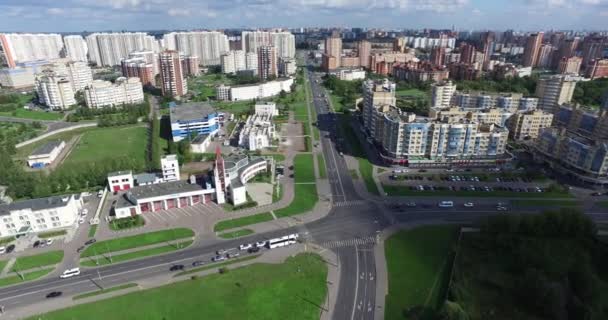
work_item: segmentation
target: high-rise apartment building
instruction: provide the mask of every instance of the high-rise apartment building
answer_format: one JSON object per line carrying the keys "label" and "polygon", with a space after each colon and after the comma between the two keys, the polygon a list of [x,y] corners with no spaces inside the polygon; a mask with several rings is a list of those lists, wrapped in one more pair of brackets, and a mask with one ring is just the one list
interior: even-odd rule
{"label": "high-rise apartment building", "polygon": [[64,47],[61,35],[57,34],[24,34],[9,33],[5,34],[0,34],[0,43],[2,47],[0,60],[4,64],[9,67],[14,67],[19,63],[40,60],[51,60],[60,58]]}
{"label": "high-rise apartment building", "polygon": [[278,68],[279,70],[278,71],[281,76],[286,76],[284,77],[290,76],[295,74],[297,69],[296,59],[294,58],[279,58]]}
{"label": "high-rise apartment building", "polygon": [[517,113],[513,114],[507,121],[507,125],[509,129],[509,135],[512,140],[533,140],[537,138],[542,129],[550,127],[553,120],[553,114],[545,112],[541,110],[533,110],[527,112]]}
{"label": "high-rise apartment building", "polygon": [[431,101],[431,108],[446,108],[450,107],[452,99],[456,90],[456,85],[449,81],[444,81],[446,82],[435,83],[431,85],[432,90]]}
{"label": "high-rise apartment building", "polygon": [[[220,59],[221,63],[222,73],[230,74],[234,74],[242,70],[247,70],[247,67],[245,51],[241,50],[235,50],[233,51],[228,51],[223,53]],[[257,68],[257,53],[255,58],[256,70]]]}
{"label": "high-rise apartment building", "polygon": [[129,78],[134,77],[139,78],[142,85],[155,85],[155,79],[154,68],[152,63],[147,63],[144,58],[138,57],[134,58],[124,59],[121,62],[122,76]]}
{"label": "high-rise apartment building", "polygon": [[241,49],[248,53],[257,53],[260,46],[274,46],[277,54],[277,58],[291,58],[295,57],[295,36],[289,32],[279,32],[257,31],[243,31],[241,34]]}
{"label": "high-rise apartment building", "polygon": [[582,44],[582,50],[583,66],[587,66],[592,60],[599,59],[603,59],[605,50],[608,46],[608,39],[604,37],[586,37]]}
{"label": "high-rise apartment building", "polygon": [[359,60],[359,65],[364,68],[366,68],[366,69],[370,67],[371,47],[371,43],[366,40],[362,40],[357,43],[357,48]]}
{"label": "high-rise apartment building", "polygon": [[58,76],[62,76],[67,78],[72,86],[72,89],[74,93],[82,89],[93,81],[93,74],[91,69],[86,62],[78,61],[72,61],[68,59],[58,59],[53,62],[42,66],[42,70],[51,70]]}
{"label": "high-rise apartment building", "polygon": [[258,75],[258,56],[257,52],[247,52],[245,55],[245,70],[251,70],[253,71],[253,75],[256,76]]}
{"label": "high-rise apartment building", "polygon": [[229,43],[228,38],[223,32],[215,31],[197,31],[195,32],[173,32],[164,35],[163,40],[166,49],[178,51],[183,54],[189,56],[195,56],[199,58],[200,64],[204,66],[215,65],[220,65],[220,57],[223,52],[229,51]]}
{"label": "high-rise apartment building", "polygon": [[146,62],[144,63],[151,64],[153,67],[153,71],[155,76],[159,74],[160,70],[159,68],[159,64],[158,53],[154,51],[150,50],[139,50],[141,51],[136,51],[129,53],[128,57],[131,59],[132,58],[139,58]]}
{"label": "high-rise apartment building", "polygon": [[576,55],[576,51],[580,40],[577,36],[575,38],[563,40],[560,44],[556,53],[553,60],[553,68],[559,67],[559,63],[563,57],[568,58],[572,57]]}
{"label": "high-rise apartment building", "polygon": [[52,70],[44,70],[44,71],[36,75],[35,82],[35,89],[40,103],[53,109],[60,110],[65,109],[77,103],[75,97],[73,87],[67,75],[60,75]]}
{"label": "high-rise apartment building", "polygon": [[476,49],[474,46],[467,43],[464,43],[460,45],[460,62],[470,64],[475,62]]}
{"label": "high-rise apartment building", "polygon": [[578,75],[580,71],[582,62],[582,58],[574,56],[569,58],[564,56],[560,60],[558,66],[558,72],[561,74],[573,74]]}
{"label": "high-rise apartment building", "polygon": [[576,82],[581,78],[567,75],[554,75],[550,76],[544,76],[539,79],[536,89],[536,96],[539,97],[539,108],[544,111],[551,113],[553,113],[558,106],[571,101],[576,86]]}
{"label": "high-rise apartment building", "polygon": [[260,79],[265,80],[278,76],[277,56],[275,47],[271,46],[259,46],[258,49],[258,75]]}
{"label": "high-rise apartment building", "polygon": [[65,57],[70,59],[74,61],[81,61],[86,62],[88,61],[87,56],[88,51],[86,41],[79,35],[70,35],[63,38],[65,46]]}
{"label": "high-rise apartment building", "polygon": [[144,100],[144,96],[142,84],[138,78],[130,78],[120,77],[113,83],[108,81],[98,80],[94,81],[84,89],[84,94],[86,105],[90,108],[95,108],[111,106],[120,106],[126,104],[133,104],[142,103]]}
{"label": "high-rise apartment building", "polygon": [[186,56],[182,57],[182,69],[183,71],[185,76],[198,76],[200,73],[200,66],[199,68],[200,63],[199,58],[195,56]]}
{"label": "high-rise apartment building", "polygon": [[129,57],[129,54],[135,51],[149,51],[158,52],[158,44],[154,37],[141,32],[133,33],[94,33],[87,36],[86,39],[89,55],[89,60],[99,66],[115,66],[120,65],[121,60]]}
{"label": "high-rise apartment building", "polygon": [[[326,61],[324,67],[325,70],[330,70],[341,67],[342,40],[336,32],[329,37],[325,39],[324,61]],[[330,63],[331,60],[335,63]]]}
{"label": "high-rise apartment building", "polygon": [[162,92],[164,96],[170,96],[178,98],[187,93],[187,83],[182,68],[182,64],[179,52],[172,50],[167,50],[159,53],[159,61],[161,85]]}
{"label": "high-rise apartment building", "polygon": [[446,53],[445,47],[436,47],[432,49],[431,48],[431,52],[430,59],[431,63],[436,66],[440,66],[445,64],[445,51]]}
{"label": "high-rise apartment building", "polygon": [[595,59],[590,61],[585,70],[585,75],[586,77],[591,79],[604,78],[608,77],[608,59]]}
{"label": "high-rise apartment building", "polygon": [[526,44],[524,51],[523,63],[522,63],[524,67],[533,66],[531,67],[536,67],[538,63],[539,52],[541,47],[542,42],[544,33],[540,31],[539,33],[535,33],[528,36]]}
{"label": "high-rise apartment building", "polygon": [[543,44],[540,48],[538,54],[537,63],[536,61],[536,66],[540,68],[550,68],[552,64],[554,52],[556,51],[554,47],[548,44]]}

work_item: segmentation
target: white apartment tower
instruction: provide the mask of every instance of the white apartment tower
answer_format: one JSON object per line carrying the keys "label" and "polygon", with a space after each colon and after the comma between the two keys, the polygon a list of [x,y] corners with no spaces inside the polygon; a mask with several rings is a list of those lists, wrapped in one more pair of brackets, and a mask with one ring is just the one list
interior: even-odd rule
{"label": "white apartment tower", "polygon": [[245,61],[246,59],[246,70],[252,70],[255,77],[256,76],[258,75],[258,54],[253,52],[248,52],[247,51]]}
{"label": "white apartment tower", "polygon": [[134,33],[94,33],[86,37],[87,46],[89,51],[89,60],[94,63],[100,66],[113,66],[120,65],[121,60],[128,57],[131,52],[138,51],[151,51],[158,52],[158,44],[154,37],[141,32]]}
{"label": "white apartment tower", "polygon": [[247,52],[252,52],[257,53],[260,46],[274,46],[276,49],[277,57],[286,58],[291,58],[295,57],[295,36],[289,32],[278,32],[256,31],[243,31],[241,34],[241,48]]}
{"label": "white apartment tower", "polygon": [[64,47],[61,35],[57,34],[23,34],[10,33],[6,34],[0,34],[0,42],[3,48],[0,52],[3,56],[0,60],[7,61],[8,67],[15,67],[17,63],[41,60],[51,60],[60,58]]}
{"label": "white apartment tower", "polygon": [[88,53],[86,41],[79,35],[70,35],[63,38],[65,46],[65,57],[70,59],[74,61],[78,61],[87,62],[87,53]]}
{"label": "white apartment tower", "polygon": [[68,108],[68,107],[76,104],[72,84],[67,76],[57,74],[51,70],[45,70],[41,73],[36,75],[35,83],[35,87],[40,103],[41,103],[53,109],[59,110]]}
{"label": "white apartment tower", "polygon": [[221,61],[222,73],[230,74],[234,74],[239,71],[247,69],[245,52],[242,50],[237,50],[233,51],[224,52],[221,56]]}
{"label": "white apartment tower", "polygon": [[450,81],[446,81],[448,82],[436,83],[432,84],[432,88],[431,105],[432,108],[446,108],[450,107],[451,101],[453,96],[456,91],[456,85]]}
{"label": "white apartment tower", "polygon": [[198,31],[194,32],[173,32],[164,35],[163,40],[166,49],[178,51],[184,55],[191,56],[197,56],[201,64],[205,66],[212,65],[220,65],[220,57],[223,52],[229,51],[229,42],[227,37],[223,32],[213,31]]}
{"label": "white apartment tower", "polygon": [[178,160],[176,155],[170,154],[172,155],[167,155],[161,158],[161,166],[163,179],[165,182],[176,181],[180,180],[180,173]]}

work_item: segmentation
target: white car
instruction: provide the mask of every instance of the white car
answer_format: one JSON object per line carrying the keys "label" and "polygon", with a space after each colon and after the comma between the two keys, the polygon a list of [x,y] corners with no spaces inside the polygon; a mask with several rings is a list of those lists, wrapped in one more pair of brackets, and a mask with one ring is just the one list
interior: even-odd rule
{"label": "white car", "polygon": [[266,246],[267,242],[265,239],[264,241],[260,241],[256,242],[256,247],[262,247]]}
{"label": "white car", "polygon": [[86,221],[85,220],[82,216],[80,219],[79,217],[78,224],[82,224]]}
{"label": "white car", "polygon": [[5,246],[1,246],[0,249],[0,254],[2,254],[6,252],[6,247]]}
{"label": "white car", "polygon": [[46,241],[46,245],[49,246],[53,244],[54,240],[52,239],[47,239]]}
{"label": "white car", "polygon": [[61,276],[59,277],[63,279],[65,278],[69,278],[75,276],[80,275],[80,269],[78,268],[72,268],[74,269],[69,269],[64,271]]}
{"label": "white car", "polygon": [[88,213],[88,208],[87,210],[86,208],[82,210],[81,215],[86,216]]}
{"label": "white car", "polygon": [[469,207],[467,208],[474,207],[474,203],[470,202],[466,202],[468,203],[464,203],[464,207]]}
{"label": "white car", "polygon": [[507,207],[501,206],[497,206],[497,210],[500,211],[506,211],[508,210]]}
{"label": "white car", "polygon": [[247,250],[253,247],[252,244],[243,244],[239,246],[239,249],[242,250]]}
{"label": "white car", "polygon": [[101,198],[103,194],[103,190],[99,190],[97,194],[98,198]]}

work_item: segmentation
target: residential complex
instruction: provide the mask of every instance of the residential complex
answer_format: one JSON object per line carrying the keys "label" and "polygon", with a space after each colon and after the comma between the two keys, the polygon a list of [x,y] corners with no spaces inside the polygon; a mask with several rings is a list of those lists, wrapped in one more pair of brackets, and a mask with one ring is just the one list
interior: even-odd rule
{"label": "residential complex", "polygon": [[550,127],[553,121],[553,114],[545,112],[541,110],[533,110],[514,114],[507,121],[510,137],[513,140],[532,140],[537,139],[541,130]]}
{"label": "residential complex", "polygon": [[68,76],[64,74],[59,74],[52,70],[45,70],[41,73],[36,75],[35,82],[35,89],[40,103],[54,109],[60,110],[65,109],[76,104],[75,96],[75,92],[73,89],[73,85]]}
{"label": "residential complex", "polygon": [[295,37],[289,32],[278,32],[256,31],[243,31],[241,34],[241,49],[247,52],[258,53],[259,48],[263,46],[271,46],[275,47],[277,58],[295,58]]}
{"label": "residential complex", "polygon": [[169,96],[178,98],[187,93],[187,81],[182,66],[182,59],[177,51],[168,50],[160,53],[159,57],[160,79],[162,92],[164,96]]}
{"label": "residential complex", "polygon": [[142,84],[139,78],[133,78],[120,77],[113,83],[108,81],[96,80],[84,89],[84,96],[86,104],[89,108],[95,108],[111,106],[120,106],[126,104],[136,104],[144,102],[144,96]]}
{"label": "residential complex", "polygon": [[12,68],[16,67],[19,62],[28,62],[40,60],[49,60],[61,58],[61,53],[64,47],[61,35],[57,34],[44,34],[12,33],[0,34],[0,45],[2,48],[0,51],[0,61],[4,61],[5,66]]}
{"label": "residential complex", "polygon": [[539,99],[538,107],[547,112],[553,113],[559,105],[570,102],[574,93],[574,90],[576,86],[576,82],[581,80],[581,77],[566,75],[553,75],[551,76],[545,76],[540,78],[537,84],[536,91],[536,95]]}
{"label": "residential complex", "polygon": [[229,86],[221,85],[216,87],[216,98],[221,101],[232,101],[249,100],[266,98],[277,95],[282,91],[289,93],[294,82],[294,78],[279,78],[279,79],[258,84],[248,85]]}
{"label": "residential complex", "polygon": [[276,104],[272,103],[267,104],[256,104],[254,114],[249,116],[244,124],[240,129],[238,142],[239,146],[251,151],[271,147],[274,141],[278,136],[274,123],[272,121],[273,116],[279,112],[276,109]]}
{"label": "residential complex", "polygon": [[63,38],[65,46],[65,57],[71,59],[69,60],[87,62],[88,60],[87,56],[88,52],[87,44],[83,37],[79,35],[70,35]]}
{"label": "residential complex", "polygon": [[[222,53],[220,58],[222,73],[229,74],[235,74],[239,71],[243,70],[247,70],[247,67],[245,51],[241,50],[235,50],[233,51],[229,51]],[[257,52],[256,54],[256,66],[257,64]],[[257,65],[256,68],[257,71]]]}
{"label": "residential complex", "polygon": [[259,78],[262,80],[266,80],[270,78],[276,78],[278,75],[278,62],[276,48],[273,46],[259,46],[257,54],[258,56],[258,66],[257,70]]}
{"label": "residential complex", "polygon": [[120,65],[121,60],[127,58],[129,54],[135,51],[150,50],[156,52],[160,50],[157,42],[154,37],[142,32],[136,32],[134,33],[95,33],[91,34],[86,37],[86,42],[88,50],[89,61],[100,66],[113,66]]}
{"label": "residential complex", "polygon": [[220,64],[220,57],[222,53],[229,50],[229,45],[227,36],[223,32],[215,31],[197,31],[193,32],[172,32],[164,35],[163,37],[164,49],[177,51],[184,55],[198,57],[201,65],[207,66]]}

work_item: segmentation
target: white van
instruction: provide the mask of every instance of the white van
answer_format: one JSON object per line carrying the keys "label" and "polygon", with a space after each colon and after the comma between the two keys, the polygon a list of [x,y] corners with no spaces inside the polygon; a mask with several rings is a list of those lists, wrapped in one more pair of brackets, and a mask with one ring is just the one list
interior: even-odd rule
{"label": "white van", "polygon": [[454,205],[453,201],[442,201],[437,205],[440,207],[445,208],[449,207],[453,207]]}
{"label": "white van", "polygon": [[72,268],[74,269],[69,269],[64,271],[61,276],[59,277],[63,279],[68,278],[75,276],[80,275],[80,269],[78,268]]}

